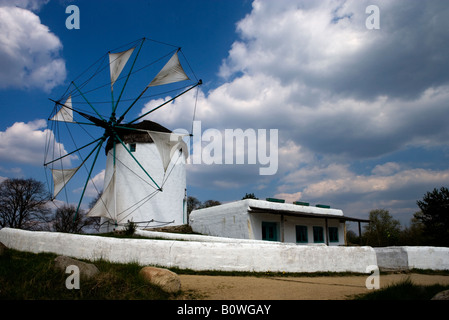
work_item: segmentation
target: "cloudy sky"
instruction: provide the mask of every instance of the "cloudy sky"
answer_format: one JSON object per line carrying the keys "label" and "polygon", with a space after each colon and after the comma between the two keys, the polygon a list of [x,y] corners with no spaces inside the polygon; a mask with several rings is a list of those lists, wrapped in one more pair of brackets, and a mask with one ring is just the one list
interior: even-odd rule
{"label": "cloudy sky", "polygon": [[[192,108],[196,103],[196,120],[201,121],[201,133],[220,132],[230,129],[266,130],[268,142],[270,129],[277,129],[278,170],[272,175],[259,175],[261,164],[192,164],[187,167],[188,193],[203,201],[212,199],[224,202],[236,200],[251,192],[260,198],[271,197],[325,204],[341,209],[349,216],[366,218],[370,210],[380,208],[388,210],[406,226],[417,209],[416,202],[428,191],[449,184],[449,32],[449,7],[446,0],[368,0],[321,0],[317,1],[295,0],[214,0],[84,1],[44,0],[0,0],[0,104],[3,112],[0,121],[0,177],[33,177],[45,182],[43,163],[46,137],[53,134],[47,120],[54,106],[47,98],[60,98],[73,79],[106,52],[142,37],[152,38],[181,47],[196,75],[204,81],[199,91],[191,91],[150,118],[172,129],[191,127]],[[72,3],[80,8],[80,29],[67,30],[65,9]],[[366,28],[374,12],[365,10],[371,5],[379,7],[379,29]],[[149,98],[136,105],[137,113],[141,114],[165,96],[154,102]],[[101,182],[103,169],[99,166],[94,173],[95,179]],[[78,195],[81,182],[70,193]],[[70,150],[64,141],[58,141],[64,149]]]}

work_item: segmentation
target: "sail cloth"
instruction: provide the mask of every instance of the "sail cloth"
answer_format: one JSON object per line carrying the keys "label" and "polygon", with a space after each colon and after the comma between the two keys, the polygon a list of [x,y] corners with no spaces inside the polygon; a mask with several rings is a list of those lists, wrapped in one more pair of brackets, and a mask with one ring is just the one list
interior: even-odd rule
{"label": "sail cloth", "polygon": [[121,73],[123,69],[130,57],[133,52],[134,48],[129,49],[129,50],[117,53],[109,53],[110,68],[111,82],[111,90],[113,90],[113,86],[116,81]]}
{"label": "sail cloth", "polygon": [[116,174],[114,172],[106,188],[103,192],[100,198],[90,210],[87,215],[89,217],[101,217],[109,219],[116,221],[116,201],[115,188],[116,182],[115,184],[116,177],[115,179]]}
{"label": "sail cloth", "polygon": [[64,104],[61,108],[50,120],[55,121],[70,122],[74,123],[73,119],[72,102],[71,97],[70,95]]}
{"label": "sail cloth", "polygon": [[68,169],[51,169],[52,173],[54,185],[53,197],[55,198],[64,187],[78,170],[81,167],[76,167],[78,168]]}
{"label": "sail cloth", "polygon": [[189,80],[181,65],[178,57],[178,53],[176,52],[151,82],[147,87],[149,87],[167,84],[181,81],[185,80]]}
{"label": "sail cloth", "polygon": [[147,131],[150,136],[155,144],[159,152],[164,168],[164,172],[166,172],[172,158],[176,151],[180,150],[184,150],[184,155],[187,159],[188,154],[187,149],[187,144],[181,139],[188,134],[169,133],[153,131]]}

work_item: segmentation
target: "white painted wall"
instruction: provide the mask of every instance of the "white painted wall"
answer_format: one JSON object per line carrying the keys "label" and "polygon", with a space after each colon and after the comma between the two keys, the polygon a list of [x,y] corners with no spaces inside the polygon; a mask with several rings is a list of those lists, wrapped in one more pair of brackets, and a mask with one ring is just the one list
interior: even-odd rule
{"label": "white painted wall", "polygon": [[[194,232],[208,235],[241,239],[245,239],[262,240],[262,222],[276,222],[278,225],[278,232],[280,240],[281,216],[277,215],[261,213],[248,213],[249,207],[255,207],[278,210],[285,210],[305,213],[324,214],[331,214],[343,216],[343,211],[336,209],[328,209],[290,204],[270,202],[262,200],[247,199],[243,200],[203,209],[193,210],[190,216],[190,224]],[[305,225],[308,229],[308,236],[309,244],[313,244],[313,226],[321,226],[325,230],[325,219],[302,218],[290,216],[284,216],[284,242],[296,243],[296,225]],[[329,246],[344,245],[344,224],[340,223],[338,219],[328,219],[328,227],[337,227],[339,234],[339,242],[329,242]]]}
{"label": "white painted wall", "polygon": [[393,247],[373,248],[376,252],[378,260],[378,264],[380,268],[393,269],[404,269],[404,270],[416,268],[417,269],[445,270],[449,270],[449,248],[443,247],[432,247],[420,246],[418,247],[406,246],[400,247]]}
{"label": "white painted wall", "polygon": [[46,232],[36,232],[5,228],[0,231],[0,241],[10,248],[18,250],[37,253],[42,252],[49,252],[81,259],[94,260],[103,259],[113,262],[122,263],[136,262],[141,265],[155,265],[165,267],[175,267],[196,270],[206,270],[271,272],[351,272],[366,273],[366,266],[377,264],[375,251],[370,247],[338,247],[316,246],[299,246],[290,244],[268,243],[254,243],[234,242],[229,243],[215,242],[130,239],[121,239],[93,236]]}
{"label": "white painted wall", "polygon": [[[128,220],[136,222],[153,220],[165,222],[174,221],[171,225],[181,225],[187,223],[185,203],[186,181],[185,160],[184,155],[174,155],[165,175],[161,158],[155,143],[136,143],[136,150],[133,154],[147,172],[164,191],[156,191],[157,187],[138,165],[121,144],[117,144],[116,149],[116,160],[117,212],[121,213],[118,218],[118,224],[126,224]],[[113,173],[112,149],[108,154],[105,175],[104,187],[108,185]],[[100,232],[109,232],[117,227],[113,224],[105,223]],[[148,226],[155,226],[159,223],[152,223]],[[152,198],[148,197],[153,194]]]}

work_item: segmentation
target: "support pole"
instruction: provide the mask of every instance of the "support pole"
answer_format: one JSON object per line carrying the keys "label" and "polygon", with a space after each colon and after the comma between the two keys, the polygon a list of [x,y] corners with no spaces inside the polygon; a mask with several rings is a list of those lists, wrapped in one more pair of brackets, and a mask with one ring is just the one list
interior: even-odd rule
{"label": "support pole", "polygon": [[280,228],[281,236],[281,242],[284,242],[285,240],[284,233],[285,235],[284,230],[284,216],[282,213],[281,216]]}
{"label": "support pole", "polygon": [[325,242],[327,246],[329,245],[329,241],[328,228],[328,220],[329,219],[325,218]]}

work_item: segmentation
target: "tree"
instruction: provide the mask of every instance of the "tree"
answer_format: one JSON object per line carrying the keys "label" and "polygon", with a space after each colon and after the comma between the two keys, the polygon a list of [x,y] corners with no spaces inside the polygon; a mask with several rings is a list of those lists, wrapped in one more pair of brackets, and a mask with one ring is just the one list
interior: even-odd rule
{"label": "tree", "polygon": [[214,200],[207,200],[199,207],[202,208],[206,208],[215,206],[220,205],[221,205],[221,202]]}
{"label": "tree", "polygon": [[365,226],[365,232],[363,235],[366,245],[374,246],[378,247],[382,246],[386,246],[397,245],[398,243],[401,230],[399,221],[394,219],[391,215],[388,210],[381,209],[377,209],[370,212],[369,217],[370,222],[368,226]]}
{"label": "tree", "polygon": [[94,219],[88,218],[85,213],[81,209],[76,215],[76,207],[72,205],[64,205],[56,210],[53,226],[54,231],[60,232],[73,233],[81,233],[84,231],[83,229],[94,224],[95,223]]}
{"label": "tree", "polygon": [[193,210],[197,209],[201,206],[201,202],[196,198],[191,196],[188,196],[187,201],[187,212],[189,216],[190,214]]}
{"label": "tree", "polygon": [[439,191],[436,187],[432,192],[427,192],[422,199],[417,201],[417,205],[421,210],[421,212],[415,213],[414,217],[418,220],[421,221],[424,226],[424,232],[429,241],[429,245],[442,246],[449,246],[449,189],[445,187],[441,187]]}
{"label": "tree", "polygon": [[0,227],[7,227],[32,230],[37,230],[42,228],[42,223],[48,221],[47,217],[52,213],[47,204],[52,196],[47,192],[43,183],[33,179],[15,179],[7,179],[0,183]]}
{"label": "tree", "polygon": [[[410,226],[403,229],[400,236],[400,245],[413,246],[426,245],[428,242],[424,233],[424,226],[421,221],[420,221],[414,217],[411,220]],[[418,212],[414,215],[419,214]]]}
{"label": "tree", "polygon": [[247,199],[254,199],[258,200],[260,198],[258,198],[253,194],[255,193],[246,193],[244,197],[243,196],[242,200]]}

